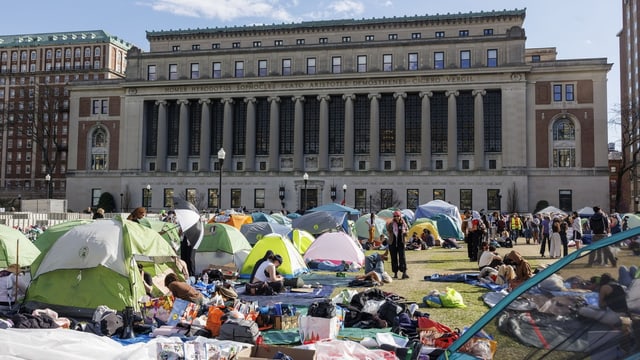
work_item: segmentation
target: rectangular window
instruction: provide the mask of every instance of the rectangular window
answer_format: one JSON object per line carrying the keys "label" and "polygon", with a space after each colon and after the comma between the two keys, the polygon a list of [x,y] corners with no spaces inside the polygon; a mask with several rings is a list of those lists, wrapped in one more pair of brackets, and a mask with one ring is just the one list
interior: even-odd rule
{"label": "rectangular window", "polygon": [[192,63],[191,66],[191,74],[190,72],[191,79],[199,79],[199,64],[197,63]]}
{"label": "rectangular window", "polygon": [[244,76],[244,62],[242,61],[236,61],[235,64],[235,68],[234,77],[239,78],[245,77]]}
{"label": "rectangular window", "polygon": [[218,189],[213,189],[209,188],[207,191],[207,198],[208,208],[212,208],[219,209],[218,200],[219,200],[218,193]]}
{"label": "rectangular window", "polygon": [[497,49],[490,49],[488,50],[487,51],[487,67],[497,67],[497,63],[498,51]]}
{"label": "rectangular window", "polygon": [[169,64],[169,77],[168,75],[169,80],[177,80],[178,78],[178,65],[176,64]]}
{"label": "rectangular window", "polygon": [[97,188],[95,188],[91,190],[91,202],[92,206],[96,206],[98,205],[101,194],[102,194],[101,189]]}
{"label": "rectangular window", "polygon": [[92,101],[93,106],[92,107],[92,114],[96,115],[99,114],[108,114],[108,100],[104,99],[97,99]]}
{"label": "rectangular window", "polygon": [[198,44],[193,44],[192,46],[192,50],[195,51],[200,50],[200,45]]}
{"label": "rectangular window", "polygon": [[435,200],[441,200],[446,201],[445,196],[445,189],[433,189],[432,196],[434,201]]}
{"label": "rectangular window", "polygon": [[418,70],[418,53],[409,53],[408,56],[408,70],[409,70],[413,71]]}
{"label": "rectangular window", "polygon": [[541,58],[540,59],[540,55],[532,55],[531,60],[533,62],[540,62]]}
{"label": "rectangular window", "polygon": [[462,50],[464,51],[460,51],[460,68],[470,68],[471,58],[470,60],[471,52],[468,50]]}
{"label": "rectangular window", "polygon": [[219,62],[214,62],[212,65],[212,77],[215,78],[221,78],[221,63]]}
{"label": "rectangular window", "polygon": [[470,189],[460,189],[460,203],[459,207],[461,211],[464,210],[469,210],[473,209],[472,198],[472,190]]}
{"label": "rectangular window", "polygon": [[393,58],[391,54],[387,54],[383,55],[383,71],[385,71],[389,72],[393,70]]}
{"label": "rectangular window", "polygon": [[234,208],[240,208],[242,207],[241,194],[241,189],[231,189],[231,207]]}
{"label": "rectangular window", "polygon": [[319,39],[319,44],[327,44],[328,42],[328,38],[324,38],[322,37],[320,38]]}
{"label": "rectangular window", "polygon": [[274,42],[274,46],[283,46],[283,40],[275,40]]}
{"label": "rectangular window", "polygon": [[220,43],[212,43],[211,46],[212,49],[219,49],[220,47]]}
{"label": "rectangular window", "polygon": [[254,48],[261,47],[261,41],[255,41],[254,40],[253,45]]}
{"label": "rectangular window", "polygon": [[388,36],[388,40],[396,40],[398,39],[398,35],[396,34],[389,34]]}
{"label": "rectangular window", "polygon": [[304,45],[305,43],[305,39],[296,39],[296,45]]}
{"label": "rectangular window", "polygon": [[342,42],[344,43],[348,43],[351,42],[351,37],[349,36],[343,36],[342,38]]}
{"label": "rectangular window", "polygon": [[176,52],[179,51],[180,51],[180,47],[179,45],[176,45],[172,46],[172,51]]}
{"label": "rectangular window", "polygon": [[435,33],[435,38],[444,38],[445,36],[445,32],[443,31],[438,31],[436,32]]}
{"label": "rectangular window", "polygon": [[232,48],[239,48],[241,47],[241,43],[239,42],[233,42],[232,44]]}
{"label": "rectangular window", "polygon": [[282,62],[282,75],[284,76],[288,76],[292,74],[292,70],[291,68],[292,66],[291,59],[283,59]]}
{"label": "rectangular window", "polygon": [[568,189],[560,189],[559,192],[559,205],[560,209],[568,212],[572,210],[573,209],[572,200],[572,190]]}
{"label": "rectangular window", "polygon": [[459,33],[459,37],[468,37],[469,35],[469,31],[467,30],[460,30]]}
{"label": "rectangular window", "polygon": [[566,101],[573,101],[575,100],[574,95],[574,85],[572,84],[566,84],[565,87],[565,97]]}
{"label": "rectangular window", "polygon": [[374,41],[375,38],[374,35],[366,35],[365,37],[365,41]]}
{"label": "rectangular window", "polygon": [[267,60],[259,60],[258,63],[258,76],[260,77],[264,77],[268,75],[268,71],[267,66],[268,65]]}
{"label": "rectangular window", "polygon": [[168,208],[172,208],[174,204],[173,199],[174,193],[174,189],[172,188],[164,188],[163,191],[163,207]]}
{"label": "rectangular window", "polygon": [[500,190],[498,189],[487,189],[487,210],[492,211],[494,210],[499,211],[501,210],[500,199],[501,201]]}
{"label": "rectangular window", "polygon": [[254,189],[254,208],[259,209],[261,209],[265,208],[265,189]]}
{"label": "rectangular window", "polygon": [[381,209],[386,209],[394,206],[393,203],[393,197],[394,189],[381,189],[380,192],[380,201]]}
{"label": "rectangular window", "polygon": [[421,33],[412,33],[411,35],[411,39],[420,39],[421,37]]}
{"label": "rectangular window", "polygon": [[307,58],[307,74],[312,75],[316,74],[316,58]]}
{"label": "rectangular window", "polygon": [[152,201],[152,189],[144,188],[142,190],[142,206],[148,209],[149,208],[151,207]]}
{"label": "rectangular window", "polygon": [[435,52],[434,55],[434,69],[444,69],[444,52]]}
{"label": "rectangular window", "polygon": [[360,55],[358,56],[357,57],[357,72],[366,72],[367,70],[367,56],[365,55]]}
{"label": "rectangular window", "polygon": [[406,193],[407,207],[407,208],[415,211],[420,204],[419,203],[419,190],[417,189],[407,189]]}
{"label": "rectangular window", "polygon": [[185,193],[186,197],[186,200],[193,204],[196,204],[197,202],[197,193],[196,189],[192,188],[187,188]]}
{"label": "rectangular window", "polygon": [[365,189],[355,189],[354,196],[355,194],[355,199],[354,208],[359,209],[363,209],[361,210],[366,211],[368,208],[370,214],[371,210],[368,206],[369,205],[367,197],[367,190]]}
{"label": "rectangular window", "polygon": [[553,85],[553,100],[556,101],[562,101],[562,85],[556,84],[557,85]]}
{"label": "rectangular window", "polygon": [[341,57],[337,56],[333,56],[335,57],[332,57],[332,73],[337,74],[337,73],[341,73]]}

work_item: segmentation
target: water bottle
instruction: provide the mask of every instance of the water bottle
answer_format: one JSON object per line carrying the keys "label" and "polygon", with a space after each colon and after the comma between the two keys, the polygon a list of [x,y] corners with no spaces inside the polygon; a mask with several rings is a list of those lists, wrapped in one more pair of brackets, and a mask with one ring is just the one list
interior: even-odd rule
{"label": "water bottle", "polygon": [[202,280],[204,284],[208,284],[209,282],[208,273],[206,272],[204,272],[202,276]]}

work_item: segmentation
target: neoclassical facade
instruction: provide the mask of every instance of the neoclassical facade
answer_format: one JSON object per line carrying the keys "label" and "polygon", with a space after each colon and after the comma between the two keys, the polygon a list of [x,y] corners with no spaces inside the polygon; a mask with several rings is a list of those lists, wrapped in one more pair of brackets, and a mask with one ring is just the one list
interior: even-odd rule
{"label": "neoclassical facade", "polygon": [[[185,197],[202,209],[299,210],[334,201],[367,211],[394,206],[414,208],[433,199],[443,199],[462,208],[530,212],[541,199],[567,210],[598,203],[608,207],[607,121],[606,76],[611,66],[605,58],[558,60],[554,48],[527,49],[523,25],[525,10],[372,19],[308,22],[290,24],[147,32],[151,51],[129,50],[126,80],[72,85],[71,90],[71,148],[78,149],[69,155],[68,191],[69,207],[80,209],[95,203],[102,191],[112,193],[124,211],[143,204],[154,211],[171,206],[171,196]],[[97,98],[107,100],[108,114],[95,112],[92,106]],[[220,148],[224,150],[224,160],[219,159]]]}

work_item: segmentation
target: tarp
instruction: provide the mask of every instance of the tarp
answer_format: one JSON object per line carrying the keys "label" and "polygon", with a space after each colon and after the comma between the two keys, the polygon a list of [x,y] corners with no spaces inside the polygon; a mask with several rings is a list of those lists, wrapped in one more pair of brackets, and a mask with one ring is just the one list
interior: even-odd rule
{"label": "tarp", "polygon": [[294,246],[302,256],[304,254],[313,241],[315,241],[315,237],[308,232],[300,229],[293,229],[288,235],[292,242]]}
{"label": "tarp", "polygon": [[[356,234],[358,239],[368,239],[369,235],[369,231],[371,214],[367,214],[358,218],[355,223]],[[374,235],[375,239],[379,239],[380,235],[386,233],[386,221],[382,218],[378,216],[374,216]]]}
{"label": "tarp", "polygon": [[307,213],[300,217],[293,220],[292,227],[304,230],[314,235],[318,235],[325,232],[336,231],[344,231],[345,233],[349,233],[348,221],[346,212],[337,212],[320,211],[316,212]]}
{"label": "tarp", "polygon": [[436,215],[442,214],[447,215],[453,219],[456,223],[458,227],[462,227],[462,222],[459,210],[456,206],[442,200],[432,200],[425,204],[419,206],[415,213],[415,218],[432,218]]}
{"label": "tarp", "polygon": [[248,242],[253,245],[259,241],[263,236],[268,234],[275,233],[285,236],[293,229],[290,227],[285,225],[281,225],[277,223],[263,222],[254,222],[249,224],[243,224],[240,229],[240,231],[245,237]]}
{"label": "tarp", "polygon": [[219,266],[231,264],[235,265],[237,270],[240,270],[246,258],[251,250],[251,246],[243,234],[236,228],[230,225],[213,223],[214,224],[205,224],[204,237],[195,255],[195,262],[196,272],[200,274],[203,269],[209,268],[209,265],[217,265]]}
{"label": "tarp", "polygon": [[170,268],[179,273],[175,266],[176,256],[175,251],[158,233],[133,221],[123,220],[119,215],[114,218],[78,225],[59,235],[46,252],[42,252],[32,264],[31,269],[32,280],[25,298],[25,305],[30,310],[48,307],[57,312],[62,316],[90,318],[97,307],[103,305],[119,310],[129,306],[139,309],[139,299],[146,294],[140,273],[137,267],[136,258],[141,255],[149,261],[154,261],[154,267],[160,272]]}
{"label": "tarp", "polygon": [[247,257],[243,266],[240,272],[239,277],[243,279],[249,279],[255,264],[258,260],[263,258],[266,252],[270,250],[283,257],[283,262],[278,268],[278,272],[286,278],[296,277],[309,271],[304,261],[299,253],[288,238],[279,234],[270,234],[265,236],[256,243]]}
{"label": "tarp", "polygon": [[21,231],[5,225],[0,225],[0,269],[3,269],[12,264],[17,264],[22,267],[31,265],[40,253],[40,251]]}
{"label": "tarp", "polygon": [[305,214],[315,212],[321,211],[340,212],[345,212],[349,214],[349,215],[358,216],[360,215],[360,211],[356,209],[343,205],[335,203],[331,203],[313,208],[306,211]]}
{"label": "tarp", "polygon": [[364,264],[365,257],[364,253],[355,240],[344,232],[331,232],[320,235],[308,248],[304,255],[305,262],[312,260],[318,261],[327,260],[338,262],[344,261],[349,264],[354,264],[361,268]]}

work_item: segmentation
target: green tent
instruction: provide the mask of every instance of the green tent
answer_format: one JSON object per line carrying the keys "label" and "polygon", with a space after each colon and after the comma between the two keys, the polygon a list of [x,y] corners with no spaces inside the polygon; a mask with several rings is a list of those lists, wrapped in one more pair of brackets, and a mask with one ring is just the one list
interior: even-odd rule
{"label": "green tent", "polygon": [[182,276],[176,268],[176,255],[174,250],[157,232],[135,222],[124,220],[118,216],[113,219],[95,221],[73,227],[69,226],[66,232],[57,231],[57,239],[52,239],[47,251],[41,253],[31,266],[32,281],[25,297],[24,304],[28,312],[41,308],[50,308],[62,316],[85,318],[91,318],[96,308],[102,304],[119,311],[130,305],[138,311],[140,299],[146,294],[140,273],[137,268],[138,261],[147,263],[144,269],[157,269],[151,274],[161,276],[168,271],[174,271]]}
{"label": "green tent", "polygon": [[83,219],[77,219],[53,225],[48,227],[43,233],[39,235],[35,242],[35,246],[42,252],[46,252],[59,237],[63,234],[67,232],[71,229],[76,227],[80,225],[87,224],[92,222],[95,220]]}
{"label": "green tent", "polygon": [[[356,234],[359,239],[368,239],[369,235],[369,230],[371,214],[367,214],[358,218],[355,223]],[[374,237],[376,240],[379,239],[380,235],[386,233],[386,221],[382,217],[376,216],[374,218]]]}
{"label": "green tent", "polygon": [[288,234],[294,246],[302,256],[306,251],[307,249],[312,243],[316,238],[308,232],[300,229],[294,229]]}
{"label": "green tent", "polygon": [[148,217],[145,217],[139,221],[141,225],[146,226],[159,233],[172,247],[179,254],[181,244],[180,225],[176,223],[162,221],[157,219],[153,219]]}
{"label": "green tent", "polygon": [[279,234],[268,234],[263,237],[256,243],[244,262],[239,277],[245,279],[249,279],[255,264],[259,259],[263,258],[266,252],[270,250],[277,254],[281,255],[283,259],[283,263],[278,268],[278,272],[286,278],[291,278],[300,275],[309,271],[302,257],[289,239]]}
{"label": "green tent", "polygon": [[12,264],[17,264],[22,267],[31,265],[40,253],[37,247],[20,231],[5,225],[0,225],[0,270]]}
{"label": "green tent", "polygon": [[239,271],[252,247],[244,235],[235,227],[230,225],[219,223],[207,223],[205,226],[203,239],[196,250],[195,261],[196,274],[212,265],[222,266],[223,265],[234,264]]}

